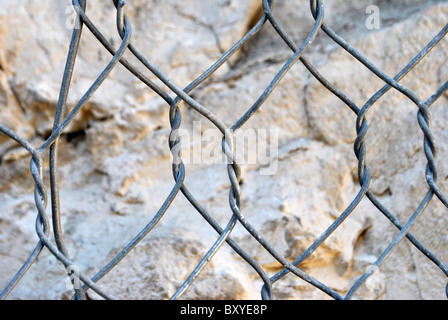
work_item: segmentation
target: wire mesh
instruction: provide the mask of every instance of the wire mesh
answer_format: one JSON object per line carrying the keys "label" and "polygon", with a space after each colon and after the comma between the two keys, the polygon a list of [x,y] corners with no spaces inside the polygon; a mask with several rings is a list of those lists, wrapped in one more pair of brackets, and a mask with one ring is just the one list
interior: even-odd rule
{"label": "wire mesh", "polygon": [[[429,99],[423,100],[400,82],[448,33],[448,24],[395,76],[391,77],[377,67],[326,24],[324,17],[324,0],[310,0],[310,12],[315,22],[306,39],[300,44],[295,43],[277,20],[275,14],[274,1],[262,0],[263,14],[250,30],[206,71],[183,89],[179,88],[144,55],[132,42],[132,25],[126,14],[124,1],[115,0],[117,29],[122,41],[117,50],[89,18],[85,11],[88,0],[72,0],[77,13],[78,25],[73,31],[51,135],[39,148],[35,148],[31,143],[8,128],[7,124],[0,124],[0,131],[21,145],[30,155],[30,170],[35,184],[34,199],[37,211],[35,230],[39,240],[34,250],[17,273],[0,294],[1,299],[5,299],[34,263],[44,249],[48,250],[66,269],[75,289],[73,299],[86,299],[86,290],[92,290],[105,299],[116,299],[97,283],[122,261],[154,228],[161,220],[175,198],[183,195],[219,236],[189,276],[170,299],[180,299],[218,251],[226,243],[253,268],[263,282],[261,293],[262,299],[274,299],[273,285],[288,274],[295,275],[334,299],[351,299],[356,291],[383,263],[402,240],[406,239],[448,276],[448,268],[438,257],[421,243],[409,230],[431,201],[440,201],[447,208],[448,200],[439,187],[436,160],[438,148],[432,132],[431,113],[430,107],[448,90],[448,80]],[[112,260],[93,276],[72,268],[74,264],[65,243],[61,223],[60,205],[57,169],[58,163],[58,141],[62,134],[115,67],[119,64],[123,66],[150,89],[158,94],[170,108],[169,117],[171,129],[168,146],[173,155],[172,160],[173,186],[169,195],[152,219]],[[241,188],[241,168],[235,160],[234,134],[245,125],[248,120],[256,114],[290,69],[297,63],[302,63],[311,74],[329,91],[340,99],[356,116],[356,129],[357,137],[353,145],[354,155],[357,159],[359,191],[334,222],[299,256],[292,263],[276,250],[244,216],[241,207],[243,196]],[[418,111],[417,121],[423,137],[423,149],[426,160],[425,175],[428,189],[416,210],[407,221],[402,222],[374,195],[370,188],[371,177],[366,157],[367,149],[365,142],[368,130],[367,114],[379,99],[390,90],[395,90],[404,96],[416,106]],[[228,126],[208,108],[202,105],[192,97],[191,93],[216,71],[259,32],[266,24],[270,24],[291,50],[292,54],[253,105],[232,126]],[[400,231],[377,259],[343,295],[300,269],[299,265],[312,255],[352,213],[362,199],[367,199]],[[229,191],[229,206],[233,214],[223,228],[213,218],[198,202],[184,184],[186,173],[179,146],[181,141],[178,130],[181,126],[182,116],[179,105],[182,101],[217,128],[222,134],[222,151],[228,159],[227,172],[231,187]],[[363,106],[358,106],[321,74],[305,55],[319,32],[323,32],[342,48],[384,82],[384,86],[367,100]],[[87,28],[113,57],[101,74],[67,115],[67,98],[72,78],[75,60],[78,55],[81,35]],[[284,269],[270,277],[251,255],[243,250],[230,236],[238,223],[243,226],[250,234]],[[49,153],[50,190],[43,181],[43,158],[44,153]],[[140,68],[145,68],[158,78],[170,91],[166,91],[143,74]],[[123,57],[126,52],[130,52],[142,63],[138,68]],[[46,213],[50,191],[51,198],[52,226]],[[54,236],[54,243],[49,239],[51,231]]]}

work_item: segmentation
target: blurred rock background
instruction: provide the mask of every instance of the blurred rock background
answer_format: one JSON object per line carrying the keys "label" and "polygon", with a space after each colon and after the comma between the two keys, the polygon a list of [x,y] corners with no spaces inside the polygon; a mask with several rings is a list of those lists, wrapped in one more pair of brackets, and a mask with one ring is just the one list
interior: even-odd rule
{"label": "blurred rock background", "polygon": [[[174,185],[169,147],[169,105],[120,65],[111,74],[60,139],[60,175],[62,228],[71,257],[85,274],[94,275],[153,218]],[[346,209],[359,190],[353,143],[356,136],[356,115],[328,91],[298,61],[259,111],[243,128],[247,130],[276,129],[278,134],[278,169],[274,175],[260,175],[261,166],[254,164],[242,164],[244,215],[276,249],[292,262]],[[39,147],[50,134],[70,38],[70,1],[49,1],[2,0],[0,15],[0,121]],[[133,43],[178,86],[183,88],[203,72],[251,28],[259,15],[261,0],[241,0],[187,1],[128,0],[125,10],[133,25]],[[167,299],[176,291],[217,238],[217,234],[180,194],[157,226],[127,257],[99,283],[102,288],[122,299]],[[448,22],[448,1],[341,1],[325,0],[325,22],[388,75],[395,76]],[[368,113],[369,129],[366,139],[367,161],[372,177],[371,190],[404,224],[417,207],[427,191],[422,133],[417,122],[417,107],[401,94],[391,90],[375,104]],[[253,104],[292,53],[267,22],[261,32],[191,95],[230,126]],[[300,268],[343,295],[392,240],[399,231],[365,198],[344,223]],[[38,241],[35,231],[34,183],[29,172],[29,154],[5,137],[0,135],[0,284],[3,288],[23,263]],[[354,299],[444,299],[447,280],[442,272],[406,240],[400,243],[380,269],[380,282],[375,286],[363,285],[355,295]],[[255,272],[225,244],[183,298],[192,299],[259,299],[262,284]],[[330,80],[360,107],[385,84],[321,32],[304,55]],[[225,165],[186,164],[186,185],[200,203],[224,227],[231,215],[228,201],[229,183]],[[39,258],[8,298],[13,299],[64,299],[72,295],[65,285],[66,276],[63,266],[45,249]],[[74,106],[105,66],[111,57],[86,28],[83,33],[68,104]],[[443,40],[402,82],[424,101],[447,81],[447,41]],[[412,233],[444,262],[448,262],[447,209],[435,198],[415,223]],[[274,15],[297,43],[303,42],[314,24],[307,1],[275,1]],[[448,97],[445,93],[432,107],[433,129],[439,148],[437,161],[441,191],[447,192]],[[87,14],[116,48],[120,43],[115,24],[115,10],[110,1],[88,2]],[[274,299],[328,299],[326,295],[296,277],[288,276],[274,284]],[[271,275],[281,270],[280,266],[240,225],[230,236]],[[186,104],[181,104],[182,128],[189,132],[199,120],[203,131],[213,127]],[[368,5],[375,5],[380,9],[381,27],[372,31],[366,27]],[[48,165],[43,171],[48,185]],[[129,60],[138,65],[133,56],[126,54]],[[192,145],[204,142],[192,139]]]}

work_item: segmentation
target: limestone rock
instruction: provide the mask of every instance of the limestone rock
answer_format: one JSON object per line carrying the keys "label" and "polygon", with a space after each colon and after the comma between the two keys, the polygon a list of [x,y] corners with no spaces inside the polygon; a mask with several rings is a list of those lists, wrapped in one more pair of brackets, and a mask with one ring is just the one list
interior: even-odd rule
{"label": "limestone rock", "polygon": [[[169,106],[156,94],[135,79],[124,67],[118,65],[60,138],[59,172],[62,225],[71,260],[84,272],[93,277],[155,217],[175,185],[168,141],[170,133]],[[315,80],[300,62],[293,66],[255,115],[236,133],[236,154],[241,163],[242,216],[286,259],[294,261],[344,212],[360,191],[358,161],[352,148],[356,133],[356,114]],[[50,134],[70,38],[73,9],[68,2],[31,2],[7,0],[0,12],[0,23],[8,28],[0,31],[0,122],[29,140],[37,149]],[[182,90],[203,72],[252,27],[259,17],[261,1],[148,1],[127,1],[126,12],[133,26],[133,43]],[[176,292],[219,236],[180,192],[153,230],[98,285],[121,299],[168,299]],[[423,134],[417,122],[417,106],[402,94],[392,89],[366,113],[369,129],[365,141],[371,191],[404,224],[417,207],[427,191]],[[325,2],[325,22],[390,77],[394,77],[447,23],[448,1],[402,1],[398,4],[381,1],[376,2],[381,11],[381,29],[369,30],[365,27],[367,0],[344,5],[334,0]],[[293,53],[268,24],[211,78],[191,92],[191,96],[230,127],[252,106]],[[324,243],[298,266],[303,270],[343,295],[372,264],[399,232],[364,196],[359,205]],[[29,168],[30,154],[5,137],[0,135],[0,286],[4,287],[36,245],[34,187]],[[229,206],[230,182],[221,152],[221,138],[215,127],[190,106],[180,103],[183,156],[186,170],[185,184],[200,205],[224,228],[233,214]],[[406,240],[399,244],[376,274],[357,291],[354,299],[444,299],[446,276]],[[259,299],[262,284],[254,270],[225,243],[185,294],[184,299]],[[321,32],[304,56],[331,82],[343,92],[360,108],[385,84]],[[8,298],[12,299],[65,299],[71,297],[64,268],[46,249]],[[84,30],[67,106],[73,107],[112,58],[88,30]],[[424,101],[447,81],[446,42],[442,42],[400,82]],[[435,198],[415,223],[411,232],[443,261],[447,261],[446,208]],[[276,1],[273,11],[278,20],[297,44],[303,42],[314,24],[307,1]],[[440,189],[446,193],[447,162],[447,94],[431,107],[433,133],[439,147],[437,159]],[[272,276],[283,268],[239,223],[230,237]],[[328,299],[327,295],[290,274],[273,285],[275,299]],[[120,44],[112,2],[88,2],[87,14],[116,48]],[[48,156],[44,154],[44,181],[48,187]],[[174,95],[147,70],[143,71],[174,98]],[[136,66],[142,67],[128,52],[125,57]],[[99,295],[89,290],[89,297],[96,300]]]}

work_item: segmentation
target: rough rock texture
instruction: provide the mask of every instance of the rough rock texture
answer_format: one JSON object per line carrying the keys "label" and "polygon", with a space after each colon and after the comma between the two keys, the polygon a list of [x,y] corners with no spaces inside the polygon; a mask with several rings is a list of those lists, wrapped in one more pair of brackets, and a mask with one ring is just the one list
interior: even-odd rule
{"label": "rough rock texture", "polygon": [[[84,273],[94,275],[152,219],[173,187],[170,152],[168,148],[169,124],[169,106],[119,65],[99,89],[62,136],[60,150],[60,178],[63,231],[71,257]],[[262,175],[263,163],[242,164],[243,214],[278,251],[291,261],[298,257],[344,210],[359,191],[357,160],[353,152],[353,143],[356,137],[356,114],[329,92],[298,61],[259,111],[243,128],[247,130],[276,129],[278,144],[275,175]],[[69,1],[16,1],[6,1],[0,10],[0,48],[0,121],[39,147],[50,134],[71,32],[66,25],[70,20]],[[188,1],[128,0],[126,11],[133,25],[133,43],[177,85],[183,88],[204,71],[251,27],[258,16],[259,1],[244,0]],[[167,299],[174,293],[217,239],[217,234],[180,194],[154,230],[115,268],[99,283],[100,287],[122,299]],[[448,1],[428,1],[350,1],[350,5],[334,0],[325,2],[325,22],[389,76],[394,76],[438,33],[448,20]],[[423,135],[417,123],[417,107],[401,94],[391,90],[368,111],[369,130],[366,138],[367,162],[372,176],[371,190],[404,224],[428,190],[424,178],[426,161],[423,150]],[[259,34],[191,95],[230,126],[253,104],[292,53],[268,23]],[[397,229],[365,198],[344,223],[300,268],[343,295],[397,235]],[[36,244],[33,181],[29,173],[29,154],[0,134],[0,286],[4,287],[22,264]],[[355,299],[445,299],[446,276],[407,241],[402,241],[380,268],[380,275],[357,291]],[[262,283],[251,268],[225,244],[183,297],[189,299],[259,299]],[[321,32],[305,55],[330,80],[360,107],[385,84]],[[223,227],[231,216],[228,200],[230,184],[224,164],[192,163],[186,165],[186,185],[196,198]],[[63,266],[45,249],[38,260],[10,295],[9,299],[65,299],[72,294],[65,286],[66,276]],[[84,30],[68,105],[74,105],[109,61],[110,56],[89,32]],[[423,99],[428,99],[447,79],[447,42],[443,41],[401,82]],[[447,209],[435,198],[418,219],[412,233],[444,262],[448,262]],[[298,44],[304,40],[313,24],[308,1],[276,1],[274,11],[278,20]],[[439,149],[437,161],[441,191],[447,192],[448,98],[446,94],[431,107],[433,130]],[[329,297],[296,277],[288,276],[273,285],[276,299],[325,299]],[[280,265],[238,224],[231,237],[271,275],[281,270]],[[90,18],[116,46],[120,43],[115,27],[115,10],[108,1],[90,2],[87,11]],[[181,104],[183,133],[191,133],[200,120],[202,133],[212,126],[187,105]],[[381,29],[366,29],[366,6],[376,4],[381,10]],[[191,135],[193,147],[202,144],[201,137]],[[48,185],[48,166],[44,166],[44,174]]]}

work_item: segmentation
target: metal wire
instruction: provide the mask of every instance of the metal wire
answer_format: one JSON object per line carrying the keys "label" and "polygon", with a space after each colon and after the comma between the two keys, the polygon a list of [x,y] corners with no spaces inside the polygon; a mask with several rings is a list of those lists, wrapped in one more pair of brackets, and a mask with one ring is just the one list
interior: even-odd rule
{"label": "metal wire", "polygon": [[[45,248],[66,268],[73,264],[66,246],[62,232],[57,168],[59,147],[58,139],[110,73],[119,63],[162,98],[170,108],[169,117],[171,129],[168,146],[173,156],[172,170],[174,182],[171,192],[152,219],[116,256],[95,275],[89,276],[82,272],[76,273],[74,280],[82,281],[83,287],[75,290],[73,299],[86,299],[86,290],[92,290],[105,299],[117,299],[96,284],[133,250],[161,220],[175,198],[182,194],[218,234],[217,240],[198,263],[196,267],[170,299],[180,299],[220,248],[226,243],[253,268],[263,282],[261,293],[262,299],[274,299],[272,286],[288,274],[295,275],[334,299],[350,299],[356,291],[388,257],[399,242],[406,238],[448,277],[448,268],[437,256],[426,248],[410,231],[416,219],[435,197],[448,208],[448,199],[439,188],[436,161],[438,149],[431,127],[431,105],[448,90],[448,80],[426,101],[420,99],[415,93],[399,82],[448,34],[448,24],[393,78],[387,75],[325,24],[323,0],[310,0],[310,10],[315,22],[306,39],[300,44],[296,44],[277,20],[273,11],[274,1],[262,0],[263,15],[255,25],[233,46],[226,52],[206,71],[182,90],[142,54],[132,41],[131,23],[126,14],[124,1],[112,0],[117,11],[116,18],[117,31],[122,40],[117,50],[92,22],[85,12],[87,0],[72,0],[79,22],[79,28],[74,28],[67,59],[51,136],[37,149],[4,124],[0,124],[0,132],[19,143],[31,155],[30,168],[35,185],[34,197],[37,213],[35,229],[40,241],[18,272],[0,294],[4,300],[30,268]],[[269,243],[243,215],[241,183],[241,169],[235,160],[235,134],[250,118],[256,114],[290,69],[300,61],[323,86],[348,106],[356,115],[356,139],[353,145],[354,155],[358,161],[358,171],[359,189],[356,195],[333,223],[294,261],[290,262]],[[414,103],[417,108],[417,121],[423,136],[424,153],[427,161],[425,174],[428,189],[419,206],[406,222],[402,222],[376,198],[370,189],[371,176],[367,165],[365,140],[368,132],[367,114],[375,103],[392,88]],[[245,44],[251,40],[268,22],[291,50],[292,54],[256,101],[230,128],[209,109],[192,98],[191,92],[213,74]],[[365,273],[361,275],[345,294],[341,294],[303,271],[298,266],[303,262],[344,222],[363,199],[367,199],[400,231],[393,240]],[[186,170],[179,151],[181,142],[179,132],[182,121],[182,114],[178,104],[183,101],[222,132],[222,151],[228,159],[227,172],[231,186],[229,192],[229,206],[233,213],[225,227],[221,227],[196,199],[185,184]],[[324,77],[305,55],[319,32],[323,32],[386,84],[360,108],[334,85]],[[67,100],[81,36],[86,27],[112,56],[110,62],[66,117]],[[250,234],[284,269],[270,277],[258,263],[230,237],[237,223],[242,225]],[[48,190],[43,181],[43,166],[42,155],[49,151],[52,228],[46,213]],[[158,78],[171,92],[165,91],[143,74],[139,68],[145,68]],[[138,68],[123,57],[126,52],[130,52],[142,63]],[[54,244],[48,239],[52,229],[55,240]]]}

